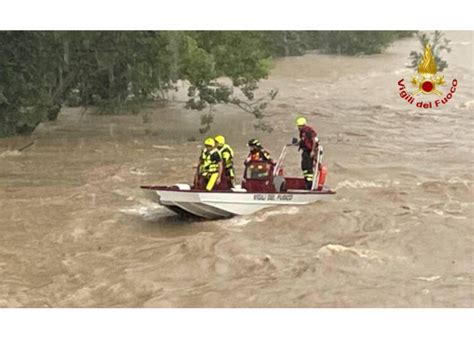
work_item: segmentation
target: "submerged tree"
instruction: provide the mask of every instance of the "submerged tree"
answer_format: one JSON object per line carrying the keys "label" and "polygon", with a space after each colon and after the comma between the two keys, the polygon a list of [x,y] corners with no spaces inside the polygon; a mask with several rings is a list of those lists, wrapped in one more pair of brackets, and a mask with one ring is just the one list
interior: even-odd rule
{"label": "submerged tree", "polygon": [[[96,105],[101,113],[117,113],[135,108],[144,101],[156,96],[165,97],[167,91],[175,89],[179,79],[189,85],[187,108],[201,110],[220,103],[244,106],[243,101],[248,100],[245,110],[260,120],[263,116],[264,104],[256,99],[257,104],[252,102],[258,81],[270,73],[270,55],[263,45],[258,32],[145,32],[0,32],[0,136],[23,132],[30,132],[42,121],[56,118],[62,103],[67,101],[76,105]],[[222,83],[221,78],[230,78],[231,84]],[[204,125],[209,126],[209,119],[204,119]],[[269,98],[275,98],[273,93]]]}
{"label": "submerged tree", "polygon": [[0,135],[7,135],[15,133],[30,133],[42,120],[55,119],[60,109],[59,81],[56,64],[58,55],[55,51],[57,41],[56,34],[40,32],[4,32],[0,33]]}
{"label": "submerged tree", "polygon": [[[184,77],[190,84],[188,92],[189,99],[186,106],[191,109],[201,110],[209,105],[209,111],[201,120],[203,127],[200,131],[205,132],[209,129],[212,122],[212,107],[216,104],[232,104],[253,115],[258,121],[256,127],[267,130],[272,130],[269,126],[263,122],[264,114],[268,101],[273,100],[277,94],[277,91],[273,91],[259,98],[255,98],[255,91],[258,87],[258,81],[267,77],[270,71],[270,54],[265,47],[258,32],[225,32],[195,32],[191,34],[192,40],[188,40],[188,52],[189,58],[184,60]],[[227,84],[222,78],[229,78],[231,83]]]}
{"label": "submerged tree", "polygon": [[215,104],[231,104],[254,116],[258,128],[272,130],[264,121],[266,106],[277,96],[277,91],[273,90],[257,98],[255,94],[260,80],[269,76],[272,56],[303,55],[308,49],[317,49],[329,53],[358,54],[378,53],[398,36],[399,32],[357,32],[275,31],[270,32],[248,31],[140,31],[7,32],[0,32],[0,136],[30,132],[42,121],[55,119],[64,103],[83,106],[94,105],[99,113],[137,112],[143,103],[152,98],[166,98],[168,91],[177,89],[178,81],[185,83],[188,89],[187,108],[207,112],[202,115],[202,132],[207,131],[211,126]]}

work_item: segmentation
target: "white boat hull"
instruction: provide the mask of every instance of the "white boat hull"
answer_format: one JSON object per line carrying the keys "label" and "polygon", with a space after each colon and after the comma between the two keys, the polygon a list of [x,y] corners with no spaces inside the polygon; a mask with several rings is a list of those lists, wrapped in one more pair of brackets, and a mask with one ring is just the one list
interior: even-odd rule
{"label": "white boat hull", "polygon": [[208,219],[227,218],[238,215],[248,215],[270,207],[286,205],[303,205],[315,202],[319,200],[331,197],[333,193],[332,191],[293,191],[282,193],[251,193],[243,191],[215,192],[206,192],[179,190],[175,190],[146,188],[145,190],[149,198],[170,209],[179,214],[188,214]]}

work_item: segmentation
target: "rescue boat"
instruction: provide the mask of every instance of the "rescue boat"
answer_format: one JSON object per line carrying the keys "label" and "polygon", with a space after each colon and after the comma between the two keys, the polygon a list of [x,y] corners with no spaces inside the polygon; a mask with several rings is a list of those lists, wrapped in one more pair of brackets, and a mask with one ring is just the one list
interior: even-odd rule
{"label": "rescue boat", "polygon": [[246,163],[241,186],[230,187],[230,180],[224,179],[211,191],[205,190],[203,184],[197,183],[192,185],[186,184],[176,184],[172,186],[141,186],[147,197],[183,217],[195,217],[209,219],[228,218],[239,215],[248,215],[270,207],[289,205],[295,206],[313,203],[319,200],[330,198],[336,192],[324,185],[327,172],[327,168],[319,163],[322,156],[322,147],[319,147],[314,165],[316,176],[311,190],[305,190],[305,182],[304,178],[285,177],[282,165],[288,148],[295,144],[289,144],[284,146],[280,156],[277,162],[267,161],[250,161]]}

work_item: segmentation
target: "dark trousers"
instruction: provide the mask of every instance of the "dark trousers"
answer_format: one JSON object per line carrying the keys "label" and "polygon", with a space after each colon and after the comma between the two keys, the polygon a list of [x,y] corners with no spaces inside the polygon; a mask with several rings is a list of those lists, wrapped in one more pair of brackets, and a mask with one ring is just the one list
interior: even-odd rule
{"label": "dark trousers", "polygon": [[231,187],[234,187],[235,181],[235,172],[233,168],[234,167],[230,167],[225,169],[225,174],[227,177],[229,181]]}
{"label": "dark trousers", "polygon": [[310,153],[309,151],[303,151],[302,156],[301,167],[305,181],[306,189],[309,190],[312,188],[314,177],[313,158],[311,158]]}

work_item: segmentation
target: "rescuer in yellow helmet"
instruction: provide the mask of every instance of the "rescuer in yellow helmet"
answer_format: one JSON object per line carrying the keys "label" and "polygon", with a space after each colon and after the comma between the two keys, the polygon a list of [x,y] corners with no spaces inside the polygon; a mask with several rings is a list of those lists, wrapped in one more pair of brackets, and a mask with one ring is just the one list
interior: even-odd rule
{"label": "rescuer in yellow helmet", "polygon": [[316,131],[308,125],[305,117],[300,117],[296,119],[296,125],[299,130],[299,150],[302,150],[301,159],[301,166],[303,173],[307,190],[311,190],[313,185],[314,175],[315,158],[318,150],[319,142]]}
{"label": "rescuer in yellow helmet", "polygon": [[224,171],[226,175],[229,179],[231,187],[233,187],[235,183],[235,173],[233,164],[234,152],[232,148],[226,143],[225,137],[221,135],[217,135],[214,139],[215,139],[217,148],[219,150],[223,163]]}
{"label": "rescuer in yellow helmet", "polygon": [[222,159],[219,150],[217,149],[215,140],[212,138],[208,138],[204,140],[204,147],[201,153],[200,158],[199,165],[198,169],[199,175],[204,181],[205,187],[206,190],[210,191],[214,189],[215,185],[220,183],[220,179],[222,171]]}

